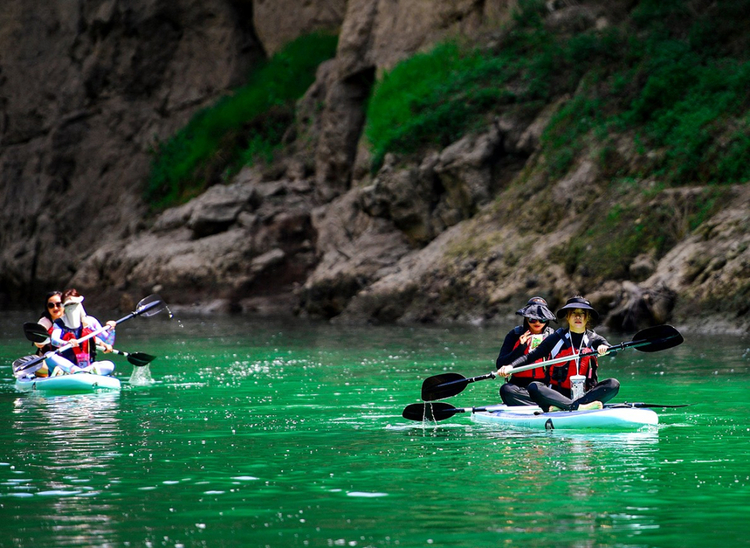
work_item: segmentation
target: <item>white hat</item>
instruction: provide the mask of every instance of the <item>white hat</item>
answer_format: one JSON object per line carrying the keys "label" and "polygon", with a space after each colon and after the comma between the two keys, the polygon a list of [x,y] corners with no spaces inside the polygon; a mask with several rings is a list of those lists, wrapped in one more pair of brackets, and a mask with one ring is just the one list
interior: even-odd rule
{"label": "white hat", "polygon": [[64,305],[65,309],[63,316],[63,322],[69,329],[78,329],[82,324],[86,313],[81,303],[85,299],[81,296],[70,296],[65,299]]}

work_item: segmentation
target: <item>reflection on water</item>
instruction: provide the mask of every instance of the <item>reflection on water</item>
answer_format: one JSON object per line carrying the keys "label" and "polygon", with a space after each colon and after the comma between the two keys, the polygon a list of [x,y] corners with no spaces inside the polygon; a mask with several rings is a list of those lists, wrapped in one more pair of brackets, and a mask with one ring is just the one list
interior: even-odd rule
{"label": "reflection on water", "polygon": [[[507,329],[429,328],[327,326],[300,322],[251,322],[241,318],[189,318],[178,324],[157,318],[130,321],[117,331],[122,343],[159,357],[149,366],[154,383],[116,393],[47,397],[16,393],[6,366],[0,392],[0,516],[12,533],[9,546],[271,546],[275,547],[394,546],[616,546],[675,548],[712,545],[716,522],[727,528],[727,538],[744,539],[750,436],[747,426],[749,375],[745,344],[725,340],[720,348],[690,340],[671,353],[624,352],[602,363],[605,373],[621,380],[619,400],[695,404],[689,408],[659,409],[659,428],[629,433],[506,430],[472,422],[466,414],[424,426],[401,418],[403,407],[419,399],[422,379],[447,370],[471,376],[489,371]],[[498,382],[475,383],[450,401],[459,408],[498,403]],[[27,350],[26,342],[2,344],[2,332],[18,334],[20,322],[4,328],[0,318],[0,356],[8,363]],[[123,359],[116,372],[124,381],[130,372]]]}
{"label": "reflection on water", "polygon": [[[119,392],[54,396],[42,396],[35,393],[18,397],[13,403],[11,430],[17,434],[14,458],[31,466],[38,467],[40,472],[73,467],[84,475],[97,471],[106,474],[112,467],[111,446],[117,440],[119,419],[117,415],[119,398]],[[36,459],[39,453],[44,453],[44,460]]]}
{"label": "reflection on water", "polygon": [[[9,430],[3,437],[12,443],[4,448],[3,459],[8,463],[0,469],[4,497],[29,500],[34,516],[54,516],[55,526],[48,531],[57,546],[74,546],[93,545],[93,539],[112,534],[111,523],[112,508],[98,499],[105,490],[110,489],[117,476],[117,455],[113,450],[119,439],[119,392],[50,396],[34,392],[22,395],[12,401]],[[39,528],[39,522],[19,522],[18,533]],[[56,536],[54,530],[65,530],[64,534]]]}

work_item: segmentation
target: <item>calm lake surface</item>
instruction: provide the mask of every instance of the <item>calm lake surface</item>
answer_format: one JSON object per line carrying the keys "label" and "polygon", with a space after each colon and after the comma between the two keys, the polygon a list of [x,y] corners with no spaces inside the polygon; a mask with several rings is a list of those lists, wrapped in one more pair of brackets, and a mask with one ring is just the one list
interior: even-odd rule
{"label": "calm lake surface", "polygon": [[[127,382],[134,367],[116,355],[122,392],[48,397],[16,392],[9,363],[30,350],[20,325],[35,315],[13,313],[0,320],[0,547],[91,547],[296,546],[402,547],[441,546],[475,548],[492,546],[557,547],[750,547],[750,338],[685,336],[686,342],[677,348],[649,354],[631,349],[601,360],[600,377],[616,376],[623,385],[617,400],[693,405],[687,408],[659,410],[661,425],[653,431],[616,434],[512,431],[474,424],[466,413],[427,426],[401,418],[403,407],[419,401],[422,379],[447,370],[474,377],[490,370],[509,325],[504,327],[341,327],[297,321],[251,320],[244,318],[135,318],[117,327],[117,348],[159,356],[149,367],[154,384],[136,388]],[[498,403],[499,380],[475,383],[448,402],[460,407]],[[613,344],[624,338],[607,334]]]}

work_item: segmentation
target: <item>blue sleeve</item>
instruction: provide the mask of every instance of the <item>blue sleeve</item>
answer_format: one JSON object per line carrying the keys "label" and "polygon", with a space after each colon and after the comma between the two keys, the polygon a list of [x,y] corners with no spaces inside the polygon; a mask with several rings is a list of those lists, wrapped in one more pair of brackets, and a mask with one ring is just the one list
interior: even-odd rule
{"label": "blue sleeve", "polygon": [[[109,345],[114,345],[115,338],[115,334],[113,330],[109,330],[104,332],[97,335],[95,338],[102,342]],[[89,323],[89,328],[93,331],[97,331],[103,327],[99,321],[95,318],[91,316],[86,316]]]}
{"label": "blue sleeve", "polygon": [[50,333],[50,342],[53,346],[58,347],[64,346],[68,342],[62,339],[63,333],[61,328],[55,324],[54,324],[52,329]]}

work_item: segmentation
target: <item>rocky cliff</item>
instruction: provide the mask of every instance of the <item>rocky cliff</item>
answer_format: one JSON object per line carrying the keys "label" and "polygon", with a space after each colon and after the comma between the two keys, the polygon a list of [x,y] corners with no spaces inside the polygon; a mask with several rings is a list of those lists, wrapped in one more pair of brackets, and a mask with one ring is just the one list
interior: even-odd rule
{"label": "rocky cliff", "polygon": [[[692,323],[709,319],[716,328],[745,331],[750,324],[750,222],[747,215],[750,199],[746,184],[722,188],[719,206],[696,228],[684,223],[711,190],[698,186],[650,191],[659,180],[645,176],[627,189],[613,188],[610,174],[583,152],[559,178],[545,176],[541,138],[552,117],[571,97],[563,92],[546,104],[501,113],[482,127],[451,143],[409,156],[388,155],[375,173],[364,132],[366,102],[377,79],[396,63],[445,39],[456,38],[485,47],[501,47],[515,2],[484,0],[386,0],[234,1],[161,3],[73,2],[37,13],[12,0],[0,15],[0,98],[4,112],[0,127],[1,296],[8,303],[26,304],[51,287],[74,286],[103,301],[126,306],[143,294],[159,290],[169,302],[211,311],[306,315],[342,321],[425,322],[488,322],[505,319],[532,294],[544,295],[555,307],[574,292],[589,295],[612,328],[631,330],[656,322]],[[316,81],[297,106],[297,121],[282,153],[269,165],[247,168],[226,185],[216,185],[191,202],[151,216],[142,202],[140,190],[149,169],[149,148],[184,124],[192,114],[235,86],[250,67],[294,37],[317,28],[339,32],[337,56],[319,67]],[[587,224],[621,202],[675,227],[669,250],[629,254],[615,270],[596,269],[613,260],[592,241],[579,249]],[[605,28],[626,19],[634,2],[547,2],[546,25],[566,33]],[[642,161],[632,142],[615,146],[614,161],[625,164]]]}

